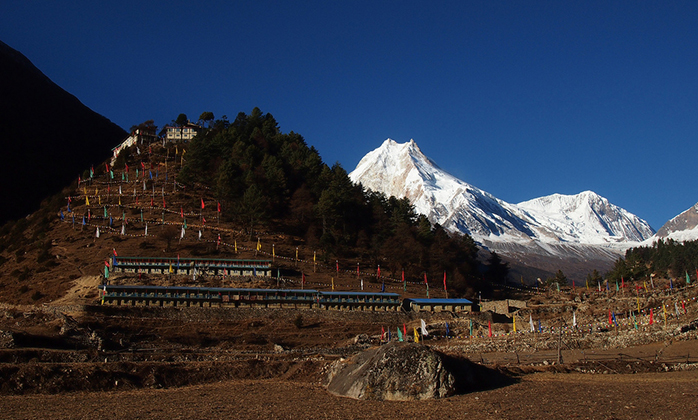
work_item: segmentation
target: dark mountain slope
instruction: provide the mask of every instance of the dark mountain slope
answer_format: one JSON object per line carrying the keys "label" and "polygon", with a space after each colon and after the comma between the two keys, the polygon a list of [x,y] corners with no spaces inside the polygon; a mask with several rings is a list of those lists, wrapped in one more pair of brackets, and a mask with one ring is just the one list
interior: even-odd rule
{"label": "dark mountain slope", "polygon": [[112,147],[116,146],[128,133],[104,117],[89,109],[76,98],[55,84],[38,69],[22,54],[0,41],[0,149],[2,153],[2,163],[0,167],[0,195],[4,204],[0,209],[0,223],[22,217],[36,210],[43,199],[58,192],[91,164],[101,162]]}

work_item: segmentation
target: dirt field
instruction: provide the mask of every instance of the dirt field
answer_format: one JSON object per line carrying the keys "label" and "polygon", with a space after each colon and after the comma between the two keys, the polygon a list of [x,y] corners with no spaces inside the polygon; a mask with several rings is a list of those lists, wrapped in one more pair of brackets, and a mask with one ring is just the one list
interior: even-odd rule
{"label": "dirt field", "polygon": [[[415,315],[305,310],[116,307],[71,305],[56,307],[6,307],[0,320],[4,343],[0,352],[0,411],[6,419],[55,418],[61,419],[130,418],[294,418],[330,419],[377,418],[386,419],[425,418],[519,419],[523,418],[662,419],[696,418],[698,392],[693,389],[698,379],[698,341],[693,330],[679,334],[673,329],[640,332],[595,334],[593,341],[582,341],[583,337],[566,336],[563,342],[570,345],[561,350],[564,364],[557,364],[556,336],[543,336],[428,340],[426,344],[453,354],[463,355],[507,375],[508,380],[485,389],[440,400],[416,402],[357,401],[329,395],[320,384],[329,363],[376,344],[381,325],[417,325],[422,317],[436,329],[445,319],[457,326],[459,320],[449,313]],[[606,346],[610,341],[628,343],[652,341],[625,347]],[[74,294],[89,293],[89,288],[78,281]],[[304,320],[300,329],[293,322],[299,314]]]}
{"label": "dirt field", "polygon": [[457,396],[437,401],[399,402],[358,401],[332,396],[317,384],[303,382],[272,380],[239,380],[171,389],[74,393],[59,395],[0,396],[0,409],[6,419],[36,419],[40,418],[69,419],[119,418],[126,419],[152,418],[185,419],[193,418],[212,419],[232,418],[245,419],[267,418],[272,419],[401,419],[412,418],[435,419],[562,419],[631,419],[644,418],[667,419],[695,419],[698,406],[697,394],[694,388],[698,375],[696,371],[659,374],[618,375],[593,375],[541,373],[523,376],[518,383],[502,388]]}

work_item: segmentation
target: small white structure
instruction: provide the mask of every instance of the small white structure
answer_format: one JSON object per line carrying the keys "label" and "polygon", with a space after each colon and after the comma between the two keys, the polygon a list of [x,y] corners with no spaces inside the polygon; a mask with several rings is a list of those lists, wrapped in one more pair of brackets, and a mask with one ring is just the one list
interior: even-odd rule
{"label": "small white structure", "polygon": [[191,123],[189,123],[181,127],[175,127],[167,126],[166,141],[187,141],[193,139],[201,129],[201,127]]}

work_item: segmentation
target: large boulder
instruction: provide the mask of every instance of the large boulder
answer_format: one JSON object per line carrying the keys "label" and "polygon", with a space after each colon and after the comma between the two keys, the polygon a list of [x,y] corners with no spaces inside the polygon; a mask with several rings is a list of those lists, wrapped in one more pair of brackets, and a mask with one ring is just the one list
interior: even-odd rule
{"label": "large boulder", "polygon": [[422,344],[393,342],[382,346],[366,350],[349,359],[338,362],[333,366],[328,377],[327,391],[336,395],[367,400],[418,400],[447,397],[454,394],[462,385],[464,381],[470,383],[474,381],[473,370],[460,362],[455,367],[452,359]]}

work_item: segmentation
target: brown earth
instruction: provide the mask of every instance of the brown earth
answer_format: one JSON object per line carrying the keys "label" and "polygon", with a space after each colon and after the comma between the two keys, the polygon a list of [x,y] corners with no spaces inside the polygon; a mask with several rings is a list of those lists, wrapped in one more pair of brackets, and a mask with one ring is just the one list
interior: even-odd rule
{"label": "brown earth", "polygon": [[[321,384],[330,363],[378,343],[380,327],[406,324],[411,330],[423,317],[434,333],[445,320],[456,325],[461,318],[450,313],[418,314],[249,308],[159,308],[70,305],[38,307],[4,307],[0,324],[3,347],[0,351],[0,408],[4,418],[245,418],[465,418],[639,418],[695,418],[696,393],[690,389],[698,378],[698,343],[691,328],[681,333],[673,327],[652,331],[594,332],[596,347],[572,348],[566,344],[561,350],[564,364],[557,364],[557,336],[552,334],[425,340],[428,345],[499,371],[505,380],[485,385],[478,391],[439,400],[416,402],[393,402],[357,401],[329,395]],[[605,349],[602,343],[625,336],[662,337],[648,344]],[[77,281],[73,295],[89,294],[82,281]],[[571,334],[563,336],[562,343],[574,343],[575,337]],[[296,328],[295,319],[301,315],[301,328]]]}

